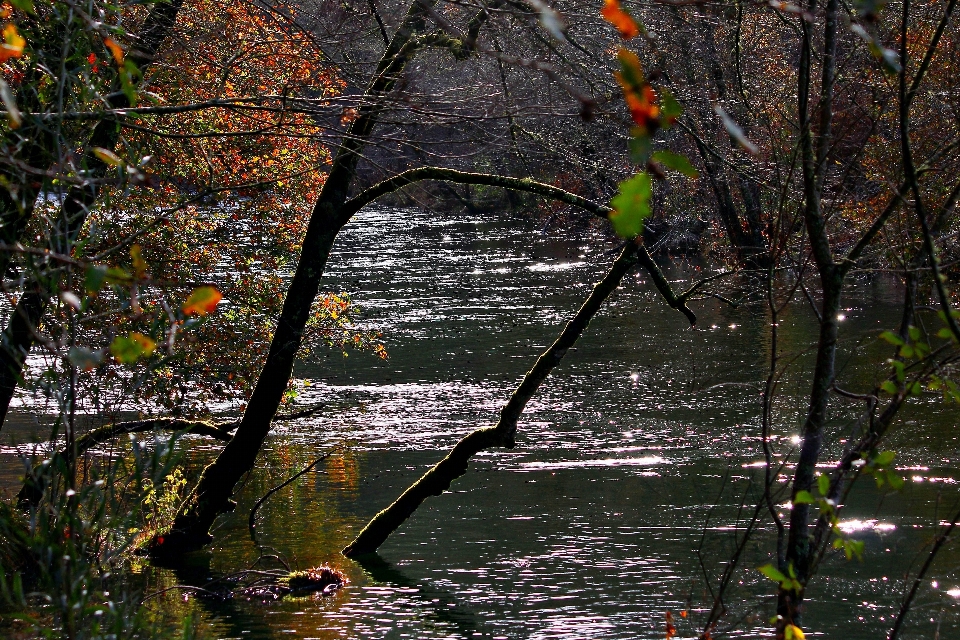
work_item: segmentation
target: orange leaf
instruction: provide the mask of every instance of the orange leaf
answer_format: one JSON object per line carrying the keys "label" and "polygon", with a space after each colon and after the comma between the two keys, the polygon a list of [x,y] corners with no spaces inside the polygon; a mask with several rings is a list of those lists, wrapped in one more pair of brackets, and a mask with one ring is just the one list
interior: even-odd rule
{"label": "orange leaf", "polygon": [[124,57],[124,53],[121,47],[113,40],[109,38],[104,38],[104,43],[110,51],[119,67],[123,65]]}
{"label": "orange leaf", "polygon": [[3,30],[3,43],[0,47],[0,63],[4,62],[9,59],[22,56],[24,47],[26,43],[25,39],[19,34],[16,28],[12,23],[8,23]]}
{"label": "orange leaf", "polygon": [[629,90],[625,89],[625,99],[631,113],[631,117],[637,125],[646,131],[650,132],[658,128],[660,111],[656,103],[656,94],[653,89],[649,84],[645,84],[639,91]]}
{"label": "orange leaf", "polygon": [[203,286],[194,290],[182,307],[183,312],[187,315],[195,315],[202,316],[214,311],[217,305],[222,298],[222,294],[215,288],[211,286]]}
{"label": "orange leaf", "polygon": [[623,39],[630,39],[639,35],[640,31],[638,26],[630,14],[623,10],[620,5],[619,0],[604,0],[604,5],[601,11],[601,15],[616,28]]}
{"label": "orange leaf", "polygon": [[357,110],[353,108],[344,108],[341,114],[341,125],[345,126],[347,125],[357,118],[358,114]]}

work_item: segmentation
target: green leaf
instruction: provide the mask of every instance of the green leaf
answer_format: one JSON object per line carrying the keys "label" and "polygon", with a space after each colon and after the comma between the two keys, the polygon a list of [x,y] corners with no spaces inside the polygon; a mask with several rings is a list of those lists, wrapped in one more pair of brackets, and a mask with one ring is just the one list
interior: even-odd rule
{"label": "green leaf", "polygon": [[915,326],[908,326],[908,331],[909,335],[912,340],[916,341],[920,340],[922,334],[920,330]]}
{"label": "green leaf", "polygon": [[829,492],[830,484],[830,480],[829,476],[825,474],[821,474],[817,479],[819,492],[823,496],[827,496]]}
{"label": "green leaf", "polygon": [[940,338],[945,339],[949,339],[953,337],[952,331],[948,327],[944,327],[939,330],[936,335]]}
{"label": "green leaf", "polygon": [[649,174],[642,172],[620,183],[618,195],[612,199],[611,204],[614,210],[609,215],[609,219],[616,234],[620,237],[626,239],[632,239],[642,233],[644,220],[651,214],[650,201],[652,190],[652,182]]}
{"label": "green leaf", "polygon": [[100,265],[90,265],[87,269],[85,275],[85,290],[91,293],[96,293],[101,290],[105,282],[108,270],[107,267]]}
{"label": "green leaf", "polygon": [[660,97],[661,119],[664,124],[671,124],[681,115],[683,111],[682,107],[673,95],[665,88],[660,90]]}
{"label": "green leaf", "polygon": [[903,340],[896,334],[890,331],[885,331],[880,334],[879,338],[895,346],[901,346],[905,344]]}
{"label": "green leaf", "polygon": [[885,72],[892,75],[901,72],[901,67],[899,55],[894,51],[883,46],[882,42],[876,37],[870,33],[862,26],[858,24],[851,24],[850,29],[865,41],[868,49],[873,56],[881,62]]}
{"label": "green leaf", "polygon": [[897,393],[897,388],[896,384],[889,380],[888,380],[880,385],[880,390],[889,394],[893,395]]}
{"label": "green leaf", "polygon": [[651,159],[667,168],[683,174],[691,178],[697,178],[699,173],[685,156],[668,150],[654,152]]}
{"label": "green leaf", "polygon": [[865,544],[863,541],[845,540],[843,545],[846,558],[849,560],[856,556],[858,560],[862,560],[863,552]]}
{"label": "green leaf", "polygon": [[628,141],[629,157],[631,162],[645,167],[651,156],[652,150],[652,142],[649,136],[644,132],[640,132],[639,128],[635,128],[634,136]]}
{"label": "green leaf", "polygon": [[130,282],[132,279],[131,275],[124,269],[116,267],[108,267],[105,273],[106,281],[111,284],[121,284]]}
{"label": "green leaf", "polygon": [[9,125],[11,129],[15,129],[22,125],[22,114],[19,110],[17,105],[16,98],[6,81],[0,78],[0,99],[7,110],[7,116]]}
{"label": "green leaf", "polygon": [[787,577],[771,564],[767,564],[758,568],[757,570],[769,579],[779,583],[786,581]]}
{"label": "green leaf", "polygon": [[130,60],[126,60],[123,65],[123,68],[119,75],[121,82],[121,87],[123,92],[127,98],[130,106],[135,107],[137,103],[137,80],[141,75],[139,68]]}
{"label": "green leaf", "polygon": [[628,86],[639,87],[645,83],[645,76],[639,60],[636,54],[626,49],[621,48],[617,55],[618,60],[620,64],[620,71],[622,79]]}
{"label": "green leaf", "polygon": [[897,453],[893,451],[881,451],[876,454],[871,461],[871,463],[874,467],[881,468],[886,466],[892,463]]}
{"label": "green leaf", "polygon": [[156,343],[148,337],[136,332],[132,332],[127,336],[117,336],[112,342],[110,346],[111,354],[120,362],[124,364],[130,364],[135,362],[142,357],[150,355],[156,349]]}
{"label": "green leaf", "polygon": [[816,498],[808,491],[804,490],[800,490],[795,494],[793,502],[795,504],[811,504],[816,502]]}
{"label": "green leaf", "polygon": [[25,12],[32,15],[35,15],[35,10],[33,0],[10,0],[10,4],[15,8]]}
{"label": "green leaf", "polygon": [[915,381],[909,386],[908,391],[909,395],[914,395],[914,396],[922,394],[922,385],[920,381]]}
{"label": "green leaf", "polygon": [[888,470],[886,473],[886,479],[891,488],[897,491],[901,490],[905,483],[904,479],[892,470]]}

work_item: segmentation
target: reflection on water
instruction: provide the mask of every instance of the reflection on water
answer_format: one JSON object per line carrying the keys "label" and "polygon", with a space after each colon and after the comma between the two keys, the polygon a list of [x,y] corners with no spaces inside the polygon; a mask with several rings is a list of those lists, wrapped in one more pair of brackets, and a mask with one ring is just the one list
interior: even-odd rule
{"label": "reflection on water", "polygon": [[[217,531],[217,546],[191,570],[153,568],[150,578],[158,587],[184,581],[195,585],[249,566],[261,555],[249,541],[244,516],[257,498],[327,451],[335,451],[321,466],[271,497],[259,511],[259,542],[300,568],[331,562],[346,572],[352,582],[332,598],[271,603],[182,601],[203,615],[210,635],[221,637],[408,638],[662,638],[665,611],[690,611],[678,624],[680,637],[691,637],[712,603],[711,590],[750,518],[762,478],[758,401],[767,348],[762,308],[699,305],[701,329],[690,330],[681,316],[662,305],[642,275],[631,276],[536,396],[521,419],[517,450],[482,453],[450,491],[429,501],[381,548],[381,556],[358,564],[338,555],[364,524],[474,427],[492,424],[510,392],[604,272],[616,247],[598,238],[567,240],[538,234],[525,221],[378,209],[361,213],[340,238],[324,287],[350,291],[366,311],[369,323],[383,330],[391,359],[335,354],[300,366],[296,375],[309,380],[297,402],[327,404],[323,414],[278,425],[239,497],[240,507]],[[919,559],[945,514],[955,511],[958,450],[955,416],[925,401],[910,409],[890,444],[909,482],[902,493],[884,496],[871,485],[858,486],[843,514],[842,531],[865,544],[864,563],[828,556],[811,591],[807,627],[826,638],[882,638],[899,604],[904,570]],[[859,390],[876,378],[870,362],[883,355],[871,336],[895,323],[897,293],[886,281],[863,282],[845,303],[843,330],[857,349],[843,354],[839,373],[845,387]],[[772,532],[765,520],[726,601],[733,637],[757,637],[773,612],[770,584],[754,568],[771,560]],[[960,554],[949,544],[923,587],[909,637],[960,637],[957,612]],[[773,444],[780,453],[795,449],[805,380],[785,377]],[[808,309],[798,305],[780,326],[783,352],[804,362],[815,336]],[[837,403],[834,429],[847,433],[855,407]],[[208,457],[216,447],[189,437],[191,456]]]}

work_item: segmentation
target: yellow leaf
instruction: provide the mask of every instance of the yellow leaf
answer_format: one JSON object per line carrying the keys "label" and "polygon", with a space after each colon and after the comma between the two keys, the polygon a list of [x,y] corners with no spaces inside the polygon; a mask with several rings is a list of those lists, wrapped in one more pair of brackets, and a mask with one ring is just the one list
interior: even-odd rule
{"label": "yellow leaf", "polygon": [[222,294],[215,288],[211,286],[203,286],[194,290],[182,307],[183,312],[187,315],[195,315],[202,316],[214,311],[217,305],[222,298]]}
{"label": "yellow leaf", "polygon": [[140,245],[136,244],[130,248],[130,253],[133,263],[133,267],[137,278],[144,278],[146,274],[147,264],[143,258],[142,258]]}
{"label": "yellow leaf", "polygon": [[108,165],[115,166],[122,164],[122,161],[116,154],[109,150],[101,147],[95,147],[92,151],[96,157]]}
{"label": "yellow leaf", "polygon": [[802,630],[798,627],[792,624],[788,624],[784,630],[784,636],[785,640],[805,640],[805,635]]}

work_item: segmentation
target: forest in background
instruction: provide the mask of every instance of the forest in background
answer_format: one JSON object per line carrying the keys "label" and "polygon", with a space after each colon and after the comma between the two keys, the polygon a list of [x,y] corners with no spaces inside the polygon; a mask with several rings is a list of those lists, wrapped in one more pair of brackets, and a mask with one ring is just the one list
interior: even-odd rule
{"label": "forest in background", "polygon": [[[136,553],[167,563],[210,544],[215,520],[230,517],[238,484],[255,466],[274,421],[309,416],[315,408],[297,405],[293,373],[296,362],[356,350],[386,359],[390,340],[362,318],[345,284],[323,281],[337,235],[362,208],[377,202],[495,216],[503,210],[521,210],[551,232],[576,235],[597,224],[620,240],[617,258],[530,368],[501,410],[378,514],[344,551],[349,558],[372,554],[428,498],[448,490],[480,450],[517,447],[524,409],[628,273],[643,271],[663,302],[695,325],[699,300],[753,306],[769,318],[769,374],[757,404],[766,459],[764,489],[715,582],[699,636],[718,637],[739,572],[758,570],[741,561],[755,528],[771,522],[778,532],[771,562],[760,567],[777,599],[770,627],[777,638],[802,639],[804,590],[827,553],[861,557],[863,547],[837,527],[846,494],[864,476],[894,491],[904,483],[884,442],[905,405],[916,400],[959,403],[960,313],[957,309],[960,85],[955,2],[697,2],[387,1],[273,3],[170,0],[130,3],[17,1],[3,5],[0,95],[5,112],[0,157],[0,255],[6,313],[0,351],[0,417],[34,413],[47,428],[48,453],[27,460],[22,487],[2,504],[3,605],[27,636],[97,637],[167,633],[134,595],[121,607],[108,594]],[[879,272],[899,278],[903,292],[901,321],[876,335],[887,346],[871,388],[846,389],[837,384],[837,358],[849,337],[841,330],[842,300],[853,280]],[[803,379],[805,412],[796,447],[782,448],[767,437],[785,419],[777,402],[787,379]],[[795,307],[815,318],[819,334],[802,365],[778,343],[778,319]],[[213,463],[185,478],[171,474],[177,436],[185,432],[224,443]],[[913,570],[888,637],[899,637],[924,576],[960,519],[959,512],[930,541],[928,561]],[[697,263],[698,280],[670,282],[660,267],[683,254]],[[138,432],[129,455],[103,459],[90,453]]]}

